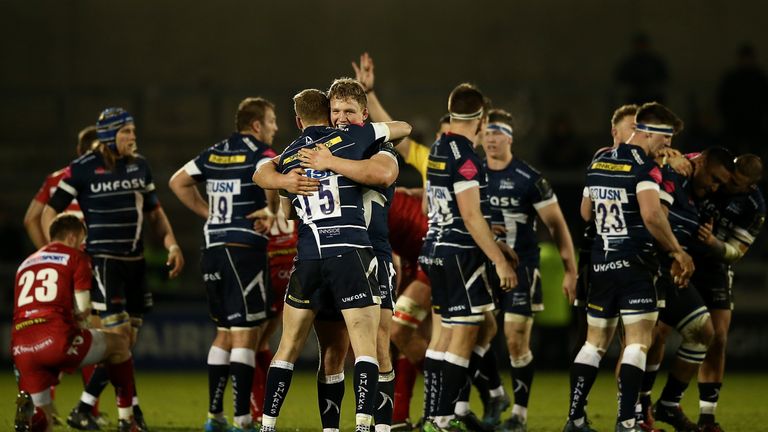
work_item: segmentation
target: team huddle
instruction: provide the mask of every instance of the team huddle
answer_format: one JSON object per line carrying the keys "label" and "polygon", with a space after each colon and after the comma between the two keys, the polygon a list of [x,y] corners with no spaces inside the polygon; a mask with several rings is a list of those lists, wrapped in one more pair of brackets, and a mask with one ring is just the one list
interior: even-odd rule
{"label": "team huddle", "polygon": [[[216,334],[208,355],[209,404],[203,430],[211,432],[275,431],[292,423],[279,415],[284,403],[293,403],[290,393],[294,366],[312,329],[320,346],[317,379],[318,408],[323,432],[339,431],[348,351],[352,347],[355,431],[526,431],[535,365],[530,343],[535,313],[543,309],[537,219],[545,225],[565,267],[561,289],[576,313],[580,340],[572,362],[565,432],[593,431],[587,416],[588,397],[602,358],[618,330],[622,349],[617,371],[618,395],[617,431],[658,431],[658,422],[670,423],[676,431],[722,431],[714,417],[724,374],[725,348],[733,305],[731,265],[744,256],[762,228],[766,208],[761,190],[762,162],[755,154],[734,155],[720,146],[685,155],[671,148],[673,137],[683,129],[683,121],[661,103],[618,107],[611,121],[612,146],[599,149],[588,164],[580,214],[587,223],[578,256],[553,188],[539,171],[514,155],[513,115],[494,107],[476,86],[461,83],[451,91],[435,143],[426,147],[410,139],[411,125],[391,118],[375,94],[373,61],[366,53],[354,67],[356,78],[336,78],[327,91],[305,89],[292,98],[298,135],[279,155],[271,148],[277,128],[275,104],[262,98],[246,98],[237,107],[234,133],[191,159],[172,176],[168,186],[185,206],[204,221],[201,273]],[[106,428],[98,403],[100,394],[110,382],[117,393],[118,431],[150,431],[140,407],[131,351],[154,300],[146,284],[142,226],[146,218],[168,252],[169,277],[177,277],[185,261],[158,197],[148,163],[137,151],[135,121],[123,108],[108,108],[81,134],[77,160],[48,178],[28,209],[24,224],[38,250],[21,264],[16,275],[11,349],[20,391],[15,425],[17,431],[52,431],[59,418],[54,408],[54,389],[62,373],[82,369],[84,390],[65,422],[79,431]],[[650,396],[671,330],[683,337],[659,399],[654,403]],[[513,392],[507,395],[491,341],[501,330],[509,352]],[[679,404],[692,378],[698,379],[700,411],[697,423],[688,419]],[[417,168],[423,187],[395,188],[403,162]],[[412,417],[409,409],[416,377],[422,372],[424,411]],[[230,381],[235,402],[232,423],[224,415],[223,398]],[[482,400],[482,414],[473,412],[469,397],[473,387]],[[273,355],[268,339],[281,326],[280,343]]]}

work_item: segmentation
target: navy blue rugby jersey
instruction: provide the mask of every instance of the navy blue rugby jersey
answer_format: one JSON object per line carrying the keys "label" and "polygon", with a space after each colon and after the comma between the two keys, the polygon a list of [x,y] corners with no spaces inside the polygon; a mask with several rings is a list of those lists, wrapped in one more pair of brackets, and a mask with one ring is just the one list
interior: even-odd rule
{"label": "navy blue rugby jersey", "polygon": [[690,253],[703,245],[697,240],[697,235],[699,224],[699,211],[694,199],[692,183],[693,179],[679,174],[666,165],[663,170],[663,182],[661,188],[671,194],[672,202],[669,206],[669,219],[670,225],[677,240],[683,248]]}
{"label": "navy blue rugby jersey", "polygon": [[488,183],[487,191],[491,210],[491,224],[496,225],[503,225],[506,231],[504,238],[507,244],[515,250],[521,261],[528,264],[537,265],[539,261],[539,248],[536,234],[537,216],[537,210],[557,202],[557,199],[548,181],[539,172],[525,162],[517,158],[513,158],[509,165],[504,169],[496,171],[484,166],[487,171]]}
{"label": "navy blue rugby jersey", "polygon": [[660,168],[651,157],[647,155],[641,147],[622,143],[616,148],[597,157],[590,165],[587,171],[584,196],[591,198],[593,205],[593,213],[596,235],[593,245],[592,261],[596,263],[607,262],[640,255],[650,259],[655,256],[654,239],[644,225],[640,212],[636,193],[646,190],[654,190],[659,192],[663,179]]}
{"label": "navy blue rugby jersey", "polygon": [[[386,259],[392,261],[392,249],[389,240],[388,215],[391,202],[394,196],[395,184],[383,189],[377,188],[372,188],[364,191],[363,200],[368,229],[369,238],[375,255]],[[392,157],[397,162],[396,151],[392,143],[388,142],[379,146],[375,146],[370,149],[377,153],[384,153]]]}
{"label": "navy blue rugby jersey", "polygon": [[487,194],[487,178],[483,163],[475,152],[471,141],[464,136],[447,133],[441,136],[431,147],[428,162],[426,190],[428,202],[428,228],[421,254],[430,258],[446,257],[477,247],[462,219],[455,195],[473,187],[479,187],[481,211],[490,223],[490,209]]}
{"label": "navy blue rugby jersey", "polygon": [[[583,233],[578,245],[579,259],[580,262],[587,256],[586,260],[591,254],[596,233],[595,224],[593,223],[586,223]],[[597,152],[593,155],[592,162],[603,154],[614,149],[611,147],[604,147],[597,150]]]}
{"label": "navy blue rugby jersey", "polygon": [[726,242],[735,239],[747,246],[751,246],[761,230],[765,220],[766,208],[764,197],[761,191],[757,186],[753,186],[746,194],[728,195],[723,192],[719,192],[699,203],[701,222],[713,221],[713,234],[719,239]]}
{"label": "navy blue rugby jersey", "polygon": [[196,180],[205,183],[208,200],[209,216],[204,227],[205,247],[219,246],[228,243],[237,243],[266,248],[268,235],[257,233],[253,230],[253,221],[246,218],[249,214],[267,206],[265,191],[253,183],[252,174],[262,164],[270,161],[276,154],[271,147],[249,135],[235,133],[226,139],[205,150],[184,166],[185,171]]}
{"label": "navy blue rugby jersey", "polygon": [[73,199],[77,199],[81,206],[88,231],[86,242],[86,251],[93,256],[138,257],[143,255],[142,228],[144,213],[154,210],[159,204],[151,172],[146,159],[139,155],[128,158],[124,157],[116,160],[115,167],[110,171],[106,169],[102,154],[98,152],[89,152],[73,161],[69,168],[69,175],[62,178],[55,193],[48,204],[58,212],[63,211]]}
{"label": "navy blue rugby jersey", "polygon": [[[367,230],[363,198],[364,187],[337,173],[330,171],[318,171],[306,169],[307,176],[320,180],[319,190],[309,196],[286,195],[290,200],[300,218],[299,229],[298,259],[319,259],[344,253],[355,248],[370,248],[371,244]],[[288,146],[279,158],[277,170],[284,174],[300,166],[298,151],[303,148],[312,148],[318,145],[326,145],[335,156],[347,159],[358,160],[364,159],[372,147],[388,139],[388,130],[386,126],[370,123],[363,126],[357,125],[344,126],[337,129],[323,126],[312,126],[305,129],[301,136]]]}

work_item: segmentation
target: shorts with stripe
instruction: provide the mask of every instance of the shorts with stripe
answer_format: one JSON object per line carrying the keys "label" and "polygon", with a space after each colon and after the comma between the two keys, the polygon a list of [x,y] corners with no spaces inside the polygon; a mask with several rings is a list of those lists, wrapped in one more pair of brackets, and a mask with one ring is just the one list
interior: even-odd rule
{"label": "shorts with stripe", "polygon": [[455,323],[480,321],[485,311],[494,311],[495,307],[487,275],[487,259],[479,248],[478,248],[445,257],[431,259],[427,271],[432,287],[432,299],[433,305],[439,305],[439,310],[444,322]]}
{"label": "shorts with stripe", "polygon": [[376,259],[378,263],[377,274],[377,279],[381,296],[381,307],[390,310],[394,310],[395,298],[394,286],[395,284],[395,271],[394,266],[390,257],[377,256]]}
{"label": "shorts with stripe", "polygon": [[264,321],[268,316],[268,309],[272,302],[266,251],[248,247],[226,246],[217,246],[203,250],[201,266],[209,307],[209,315],[218,327],[228,328],[233,327],[253,327]]}
{"label": "shorts with stripe", "polygon": [[588,316],[607,319],[634,314],[643,314],[657,311],[657,299],[655,285],[655,280],[658,273],[658,267],[633,257],[611,261],[597,263],[593,261],[589,272],[590,284],[587,306]]}
{"label": "shorts with stripe", "polygon": [[697,289],[691,284],[681,289],[675,285],[668,270],[662,271],[656,285],[659,292],[665,291],[665,306],[659,310],[659,320],[664,323],[680,331],[688,324],[701,315],[708,313],[707,308]]}
{"label": "shorts with stripe", "polygon": [[140,318],[153,307],[153,297],[148,288],[146,277],[146,264],[144,259],[132,260],[126,260],[108,257],[97,257],[92,258],[94,278],[91,290],[91,294],[93,309],[99,312],[102,317],[119,314],[125,312],[134,317]]}
{"label": "shorts with stripe", "polygon": [[504,292],[500,289],[498,277],[495,271],[495,267],[491,264],[488,269],[488,276],[493,288],[498,295],[501,308],[506,313],[532,317],[534,312],[538,312],[544,310],[543,298],[540,272],[538,266],[533,264],[526,264],[521,262],[518,266],[516,270],[518,282],[517,286],[509,292]]}
{"label": "shorts with stripe", "polygon": [[318,310],[321,306],[318,302],[318,291],[325,289],[329,291],[328,295],[332,297],[335,306],[340,310],[354,308],[359,308],[381,304],[381,296],[377,279],[377,271],[378,263],[370,248],[360,248],[336,256],[314,260],[296,259],[286,295],[286,303],[296,308]]}

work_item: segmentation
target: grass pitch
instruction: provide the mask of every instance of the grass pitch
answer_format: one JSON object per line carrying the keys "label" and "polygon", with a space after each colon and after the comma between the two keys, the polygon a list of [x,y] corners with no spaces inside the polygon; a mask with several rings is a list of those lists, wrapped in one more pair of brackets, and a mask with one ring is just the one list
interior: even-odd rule
{"label": "grass pitch", "polygon": [[[207,375],[203,372],[181,373],[140,373],[137,378],[140,400],[148,423],[153,431],[201,431],[205,420],[207,405]],[[768,374],[732,374],[727,375],[718,410],[718,420],[728,432],[768,430],[768,411],[763,407],[768,387]],[[568,378],[566,372],[543,372],[537,374],[534,380],[529,411],[528,431],[561,431],[564,423],[568,405]],[[314,372],[300,372],[295,375],[278,424],[281,431],[319,431],[320,426],[316,397]],[[610,373],[602,373],[593,389],[588,409],[594,428],[600,431],[613,431],[616,411],[616,386]],[[11,431],[16,387],[12,374],[8,371],[0,380],[0,430]],[[78,375],[64,377],[56,392],[56,404],[60,413],[65,416],[76,403],[82,389]],[[353,430],[353,403],[354,395],[348,378],[342,413],[342,430]],[[684,398],[684,410],[695,420],[698,412],[697,391],[694,382]],[[102,408],[114,423],[116,416],[113,393],[109,386],[102,401]],[[421,380],[416,385],[411,411],[413,419],[420,415],[422,407]],[[232,410],[231,391],[228,387],[228,397],[225,402],[225,411],[231,420]],[[658,396],[667,374],[661,373],[653,397]],[[473,392],[472,408],[479,413],[483,410]],[[509,386],[509,374],[505,371],[502,375]],[[57,427],[55,431],[65,431],[68,427]]]}

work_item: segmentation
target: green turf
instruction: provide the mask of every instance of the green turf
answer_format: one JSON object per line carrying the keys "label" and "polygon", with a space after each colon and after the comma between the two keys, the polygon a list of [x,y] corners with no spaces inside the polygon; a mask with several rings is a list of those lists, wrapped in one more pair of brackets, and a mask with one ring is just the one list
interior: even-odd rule
{"label": "green turf", "polygon": [[[205,373],[139,373],[138,380],[141,404],[152,431],[201,431],[205,419],[207,400],[207,386]],[[728,432],[768,430],[768,411],[762,407],[768,386],[768,374],[730,374],[724,387],[718,412],[718,419]],[[567,377],[566,373],[539,373],[535,378],[529,413],[529,431],[560,431],[565,419],[568,400]],[[306,372],[295,375],[279,421],[280,431],[320,431],[316,402],[314,374]],[[595,428],[601,431],[612,431],[616,407],[615,386],[612,377],[607,373],[600,376],[590,396],[589,412]],[[0,430],[12,430],[15,388],[12,374],[8,373],[0,378]],[[81,388],[78,376],[67,376],[57,390],[56,403],[61,413],[66,413],[77,401]],[[342,430],[353,430],[353,394],[349,380],[342,412]],[[684,401],[684,410],[695,417],[697,410],[697,392],[694,383]],[[415,418],[421,411],[421,382],[416,387],[411,413]],[[108,390],[102,405],[113,420],[116,416],[113,397]],[[225,402],[226,411],[231,418],[231,395]],[[472,406],[478,411],[482,411],[478,401],[473,398]],[[666,377],[663,373],[659,379],[659,389]],[[508,374],[504,373],[504,378],[508,381]],[[68,429],[63,426],[56,431]]]}

